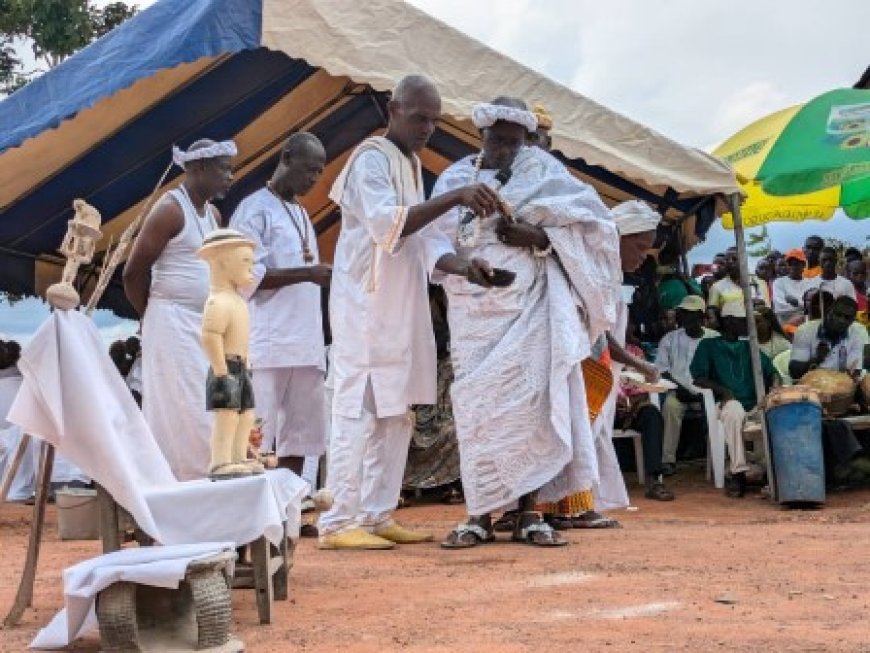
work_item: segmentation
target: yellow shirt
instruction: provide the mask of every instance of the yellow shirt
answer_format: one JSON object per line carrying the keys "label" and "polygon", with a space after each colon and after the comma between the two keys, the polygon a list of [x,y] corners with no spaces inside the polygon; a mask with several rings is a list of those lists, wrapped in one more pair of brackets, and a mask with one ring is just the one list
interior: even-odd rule
{"label": "yellow shirt", "polygon": [[809,267],[804,270],[803,275],[803,279],[808,279],[818,277],[821,273],[821,269],[818,265],[811,268]]}

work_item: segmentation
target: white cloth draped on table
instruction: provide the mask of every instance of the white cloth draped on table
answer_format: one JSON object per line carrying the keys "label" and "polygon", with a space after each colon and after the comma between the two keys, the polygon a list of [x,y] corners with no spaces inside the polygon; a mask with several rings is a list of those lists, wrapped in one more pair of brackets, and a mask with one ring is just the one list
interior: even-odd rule
{"label": "white cloth draped on table", "polygon": [[214,482],[204,480],[177,482],[124,381],[117,372],[92,321],[77,311],[55,311],[40,328],[22,354],[20,366],[25,380],[9,414],[9,420],[34,435],[52,443],[58,451],[104,487],[131,514],[142,529],[163,545],[216,541],[245,543],[263,535],[277,544],[283,535],[282,522],[286,521],[289,535],[296,536],[301,518],[301,502],[309,486],[289,470],[276,470],[261,476]]}
{"label": "white cloth draped on table", "polygon": [[[441,217],[434,225],[452,241],[459,254],[484,258],[493,266],[516,272],[514,283],[505,288],[484,289],[458,277],[447,277],[442,282],[447,294],[455,379],[452,391],[465,497],[470,515],[493,511],[540,487],[540,501],[552,501],[599,484],[599,469],[587,406],[580,362],[590,354],[592,343],[613,326],[621,276],[618,266],[618,235],[606,208],[592,188],[573,178],[555,158],[537,148],[522,148],[511,166],[512,177],[498,192],[512,206],[517,220],[544,228],[557,256],[535,257],[529,249],[510,247],[500,242],[494,230],[500,215],[481,220],[476,245],[462,248],[456,238],[460,217],[466,210],[460,206]],[[474,158],[469,156],[448,168],[437,181],[433,197],[465,185],[473,180]],[[496,170],[480,170],[479,181],[493,185]]]}
{"label": "white cloth draped on table", "polygon": [[29,646],[36,649],[56,649],[65,647],[78,638],[97,628],[95,609],[95,600],[99,592],[117,582],[130,582],[143,585],[173,589],[184,579],[188,565],[193,562],[232,550],[232,543],[207,542],[198,544],[167,547],[148,547],[124,549],[84,561],[64,570],[63,574],[64,592],[64,607],[45,628],[41,629]]}

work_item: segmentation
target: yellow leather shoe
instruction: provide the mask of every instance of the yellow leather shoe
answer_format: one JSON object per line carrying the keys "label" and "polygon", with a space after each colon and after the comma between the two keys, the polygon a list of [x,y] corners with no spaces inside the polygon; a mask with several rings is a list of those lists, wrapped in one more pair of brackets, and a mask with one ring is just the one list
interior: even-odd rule
{"label": "yellow leather shoe", "polygon": [[393,523],[388,526],[375,530],[374,534],[378,537],[400,544],[412,544],[433,541],[433,535],[415,531],[405,528],[396,523]]}
{"label": "yellow leather shoe", "polygon": [[348,531],[324,535],[319,538],[318,549],[335,550],[375,550],[392,549],[396,545],[391,541],[374,535],[360,528],[355,528]]}

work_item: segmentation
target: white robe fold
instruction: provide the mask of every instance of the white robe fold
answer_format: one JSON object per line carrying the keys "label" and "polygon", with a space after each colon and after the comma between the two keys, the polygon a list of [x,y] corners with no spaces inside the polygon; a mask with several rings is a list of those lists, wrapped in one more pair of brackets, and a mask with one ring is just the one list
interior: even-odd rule
{"label": "white robe fold", "polygon": [[[597,486],[600,482],[595,440],[589,418],[580,362],[590,354],[592,342],[614,325],[620,280],[617,233],[607,210],[592,188],[573,178],[556,159],[536,148],[524,148],[513,162],[511,179],[499,192],[513,207],[518,220],[544,227],[558,256],[534,257],[529,250],[505,246],[494,233],[497,216],[481,221],[479,239],[473,248],[461,248],[455,238],[462,208],[448,212],[436,224],[463,256],[483,257],[493,266],[511,270],[518,276],[509,288],[483,289],[455,276],[442,280],[449,297],[448,306],[455,379],[452,389],[464,491],[470,514],[477,515],[495,510],[540,487],[540,501],[555,501],[575,492]],[[438,180],[432,195],[441,194],[471,182],[474,161],[470,156],[448,168]],[[479,180],[491,184],[496,171],[482,170]]]}

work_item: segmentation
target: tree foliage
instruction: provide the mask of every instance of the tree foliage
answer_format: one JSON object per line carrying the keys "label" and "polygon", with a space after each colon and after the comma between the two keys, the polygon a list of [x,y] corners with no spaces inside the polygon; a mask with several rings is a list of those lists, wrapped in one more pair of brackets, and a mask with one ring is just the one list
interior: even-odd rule
{"label": "tree foliage", "polygon": [[[0,0],[0,91],[7,93],[12,92],[46,70],[57,65],[70,55],[106,33],[135,13],[137,7],[121,2],[114,2],[102,7],[97,6],[90,0]],[[36,67],[27,69],[13,46],[20,42],[29,45],[36,60]]]}
{"label": "tree foliage", "polygon": [[773,251],[772,243],[766,225],[763,225],[758,233],[747,232],[747,252],[750,257],[761,258],[765,257]]}

